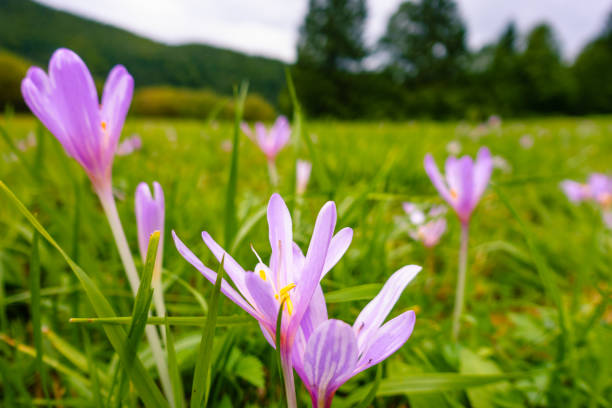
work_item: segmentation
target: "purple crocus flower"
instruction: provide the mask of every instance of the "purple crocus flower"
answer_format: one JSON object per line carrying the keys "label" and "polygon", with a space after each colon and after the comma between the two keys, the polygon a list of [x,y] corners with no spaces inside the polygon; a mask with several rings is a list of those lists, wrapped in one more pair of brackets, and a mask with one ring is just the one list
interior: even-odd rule
{"label": "purple crocus flower", "polygon": [[163,247],[164,217],[165,213],[164,194],[161,185],[157,182],[153,182],[153,196],[147,183],[141,182],[136,189],[135,198],[135,211],[137,223],[139,248],[143,262],[145,261],[147,253],[150,236],[154,231],[160,231],[159,249],[156,261],[156,265],[161,262]]}
{"label": "purple crocus flower", "polygon": [[301,324],[301,329],[293,353],[294,366],[310,394],[313,408],[327,408],[331,406],[332,400],[338,388],[351,378],[366,369],[380,363],[404,345],[412,333],[415,322],[415,311],[407,311],[383,324],[385,320],[406,286],[417,274],[422,269],[414,264],[402,268],[392,275],[375,298],[362,310],[352,327],[343,321],[328,318],[323,292],[317,291],[311,302],[309,309]]}
{"label": "purple crocus flower", "polygon": [[445,179],[440,173],[431,155],[427,154],[425,158],[425,169],[432,182],[440,194],[449,205],[454,208],[462,224],[468,224],[472,213],[485,190],[488,184],[492,171],[492,164],[491,155],[488,148],[484,147],[479,150],[475,163],[469,156],[464,156],[458,159],[454,157],[449,157],[446,162],[445,167]]}
{"label": "purple crocus flower", "polygon": [[575,181],[569,180],[565,180],[560,183],[561,188],[571,202],[577,203],[588,199],[590,195],[588,186],[584,184]]}
{"label": "purple crocus flower", "polygon": [[[292,239],[292,221],[288,208],[279,194],[273,194],[270,199],[267,213],[271,254],[269,267],[257,256],[259,261],[252,272],[246,271],[228,254],[213,239],[206,231],[202,233],[203,240],[218,261],[224,259],[223,263],[226,274],[233,283],[236,289],[224,280],[221,285],[221,292],[258,321],[264,337],[275,348],[276,324],[281,302],[285,304],[280,333],[281,357],[289,406],[294,407],[296,403],[291,358],[291,351],[301,322],[313,296],[320,288],[319,281],[339,260],[347,249],[352,239],[352,230],[346,227],[333,236],[336,220],[336,208],[334,202],[328,202],[323,206],[318,215],[306,257],[297,256],[299,249]],[[173,231],[173,236],[178,252],[213,284],[216,279],[216,273],[205,265],[184,245]]]}
{"label": "purple crocus flower", "polygon": [[577,203],[588,200],[592,200],[604,207],[610,206],[612,203],[612,179],[606,175],[601,173],[591,173],[586,184],[581,183],[571,180],[565,180],[561,182],[560,186],[570,201]]}
{"label": "purple crocus flower", "polygon": [[133,79],[123,66],[117,65],[111,71],[105,84],[101,104],[90,72],[79,56],[71,50],[60,48],[51,57],[48,74],[38,67],[30,67],[21,85],[22,94],[27,105],[63,146],[67,154],[79,162],[90,178],[96,190],[110,189],[112,164],[118,141],[132,97],[133,89]]}
{"label": "purple crocus flower", "polygon": [[442,236],[446,230],[447,224],[445,218],[439,218],[427,222],[419,226],[416,231],[412,231],[410,235],[414,240],[422,242],[425,247],[429,248],[433,247],[438,244]]}
{"label": "purple crocus flower", "polygon": [[289,141],[291,131],[289,123],[286,117],[282,116],[279,116],[272,127],[268,130],[263,123],[259,122],[255,123],[255,133],[252,132],[250,128],[246,123],[242,123],[241,127],[244,133],[257,144],[270,162],[274,161],[278,153]]}

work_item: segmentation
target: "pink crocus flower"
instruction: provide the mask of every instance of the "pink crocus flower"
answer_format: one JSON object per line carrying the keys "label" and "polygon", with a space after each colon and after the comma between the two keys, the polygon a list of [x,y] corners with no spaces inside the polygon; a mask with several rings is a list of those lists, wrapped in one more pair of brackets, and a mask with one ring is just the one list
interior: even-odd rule
{"label": "pink crocus flower", "polygon": [[[247,271],[219,246],[207,232],[202,233],[203,240],[218,261],[224,259],[223,263],[226,274],[233,283],[236,289],[223,279],[221,286],[221,292],[258,321],[263,335],[271,345],[275,347],[277,317],[282,301],[285,304],[280,333],[281,357],[289,407],[296,407],[291,353],[300,324],[319,285],[320,280],[340,259],[347,249],[352,239],[352,229],[346,227],[333,236],[336,220],[336,205],[332,202],[327,202],[319,212],[306,257],[298,256],[299,249],[293,241],[291,216],[287,207],[280,195],[274,193],[270,199],[267,212],[271,250],[270,264],[266,265],[259,257],[253,271]],[[213,284],[216,279],[216,273],[201,262],[180,240],[173,231],[173,236],[178,252]]]}
{"label": "pink crocus flower", "polygon": [[296,169],[296,190],[298,195],[302,195],[305,193],[306,189],[310,176],[312,168],[312,164],[310,162],[303,160],[297,160]]}
{"label": "pink crocus flower", "polygon": [[104,87],[101,105],[91,73],[79,56],[71,50],[60,48],[52,55],[49,65],[48,74],[38,67],[30,67],[21,85],[22,94],[27,105],[63,146],[67,154],[77,160],[86,171],[97,191],[110,188],[112,163],[122,128],[131,102],[133,91],[133,78],[122,65],[115,66],[110,72]]}
{"label": "pink crocus flower", "polygon": [[431,248],[438,244],[442,236],[446,230],[446,219],[442,217],[446,212],[446,207],[442,205],[432,206],[427,214],[417,205],[413,203],[405,202],[403,208],[410,218],[410,221],[412,225],[409,231],[410,236],[416,241],[421,241],[426,248]]}
{"label": "pink crocus flower", "polygon": [[462,224],[468,224],[472,213],[478,203],[488,184],[492,171],[492,164],[491,155],[488,148],[484,147],[479,150],[475,163],[469,156],[464,156],[458,159],[454,157],[449,157],[446,162],[445,167],[445,179],[440,173],[431,155],[427,154],[425,158],[425,169],[432,182],[440,194],[444,199],[456,212]]}
{"label": "pink crocus flower", "polygon": [[124,156],[129,155],[136,151],[140,150],[142,147],[142,141],[139,135],[135,134],[122,141],[118,146],[116,152],[117,156]]}
{"label": "pink crocus flower", "polygon": [[415,265],[408,265],[395,272],[387,281],[377,296],[362,310],[352,327],[343,321],[328,318],[325,300],[321,291],[315,292],[308,311],[301,324],[301,329],[293,351],[293,360],[295,369],[309,391],[313,408],[329,408],[336,391],[343,384],[357,374],[383,361],[405,344],[413,332],[416,317],[414,311],[407,311],[385,323],[385,320],[407,285],[422,268]]}
{"label": "pink crocus flower", "polygon": [[612,204],[612,178],[602,173],[591,173],[586,184],[581,183],[571,180],[565,180],[561,182],[560,186],[570,201],[575,202],[575,203],[588,200],[592,200],[605,207]]}
{"label": "pink crocus flower", "polygon": [[246,135],[258,145],[269,161],[273,162],[275,159],[278,153],[289,141],[291,131],[289,123],[286,117],[282,116],[279,116],[271,128],[267,130],[263,123],[259,122],[255,123],[255,132],[253,133],[250,127],[245,123],[241,123],[241,128]]}

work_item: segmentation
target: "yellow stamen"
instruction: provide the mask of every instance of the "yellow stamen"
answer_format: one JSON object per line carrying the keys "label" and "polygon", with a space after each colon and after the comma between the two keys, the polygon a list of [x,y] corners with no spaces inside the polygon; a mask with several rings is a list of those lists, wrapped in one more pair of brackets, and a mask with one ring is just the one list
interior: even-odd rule
{"label": "yellow stamen", "polygon": [[455,199],[459,196],[458,195],[456,191],[457,190],[451,189],[450,192],[452,198]]}
{"label": "yellow stamen", "polygon": [[107,129],[107,123],[104,121],[102,121],[101,124],[102,129],[105,130]]}
{"label": "yellow stamen", "polygon": [[263,281],[266,281],[266,275],[264,270],[260,268],[259,275]]}
{"label": "yellow stamen", "polygon": [[296,287],[296,283],[291,283],[280,290],[280,294],[275,294],[275,299],[279,300],[279,297],[282,303],[284,301],[286,309],[290,316],[293,312],[293,306],[289,293],[292,289]]}

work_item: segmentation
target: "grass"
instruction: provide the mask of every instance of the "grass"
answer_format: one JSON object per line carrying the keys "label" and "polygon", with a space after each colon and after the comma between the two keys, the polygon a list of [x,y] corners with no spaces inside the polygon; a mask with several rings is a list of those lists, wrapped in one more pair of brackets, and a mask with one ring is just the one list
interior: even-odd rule
{"label": "grass", "polygon": [[[351,226],[356,233],[349,251],[323,281],[324,292],[329,294],[329,315],[351,323],[389,275],[405,264],[429,265],[406,290],[392,314],[415,308],[418,321],[409,343],[384,363],[382,378],[372,402],[373,406],[517,406],[610,406],[612,402],[612,316],[610,284],[612,280],[612,233],[603,227],[599,213],[588,205],[571,205],[557,186],[564,177],[583,181],[591,171],[609,172],[612,149],[612,117],[585,118],[538,118],[505,122],[499,129],[468,123],[447,122],[371,123],[303,122],[301,131],[313,144],[297,151],[288,147],[279,154],[280,194],[293,206],[294,150],[310,160],[314,150],[318,163],[295,221],[295,241],[306,249],[318,209],[328,200],[335,200],[339,209],[338,227]],[[105,399],[118,358],[103,330],[112,330],[119,339],[127,334],[121,326],[93,324],[76,327],[69,318],[98,316],[64,260],[42,238],[32,266],[32,248],[37,234],[5,194],[0,196],[0,324],[0,394],[5,406],[56,405],[99,406],[90,384],[99,382]],[[228,177],[232,152],[226,149],[234,137],[234,124],[198,121],[130,119],[122,135],[141,134],[144,149],[129,156],[116,157],[112,174],[119,211],[133,253],[138,253],[133,198],[137,182],[159,180],[166,194],[166,242],[163,279],[176,367],[188,400],[204,319],[193,325],[173,325],[173,317],[200,316],[215,289],[175,251],[170,235],[172,229],[214,270],[218,264],[199,238],[204,229],[221,242],[228,234],[224,223]],[[117,316],[132,316],[133,301],[106,219],[83,171],[64,152],[47,131],[37,146],[15,155],[5,140],[0,141],[0,179],[16,194],[63,249],[68,251],[108,300]],[[493,171],[492,183],[475,212],[471,226],[466,310],[458,345],[449,340],[460,230],[456,217],[449,213],[449,229],[431,255],[418,243],[411,240],[403,224],[402,201],[441,203],[423,169],[423,156],[430,151],[441,165],[450,141],[459,141],[461,153],[473,155],[482,144],[507,161],[511,169]],[[276,406],[281,396],[274,351],[266,342],[255,323],[218,325],[213,345],[208,406]],[[236,179],[236,221],[232,255],[247,268],[257,263],[249,243],[266,259],[269,254],[267,224],[262,212],[271,193],[265,158],[242,134]],[[335,406],[358,404],[372,389],[377,369],[368,370],[340,388]],[[0,119],[10,141],[16,145],[39,127],[31,115]],[[153,378],[157,375],[150,353],[140,341],[138,359]],[[222,296],[218,304],[220,317],[246,314]],[[297,380],[299,406],[308,406],[308,395]],[[522,148],[519,140],[527,134],[534,142],[532,148]],[[123,406],[138,405],[127,397]]]}

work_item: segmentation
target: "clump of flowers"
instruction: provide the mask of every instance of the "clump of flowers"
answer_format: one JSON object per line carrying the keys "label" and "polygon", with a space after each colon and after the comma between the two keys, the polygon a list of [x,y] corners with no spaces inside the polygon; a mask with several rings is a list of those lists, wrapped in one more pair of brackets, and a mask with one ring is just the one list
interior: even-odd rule
{"label": "clump of flowers", "polygon": [[420,241],[426,248],[431,248],[438,244],[442,236],[446,230],[447,225],[445,215],[447,211],[446,207],[442,205],[433,205],[426,213],[421,206],[409,202],[405,202],[402,207],[408,216],[410,222],[409,229],[409,235],[416,241]]}

